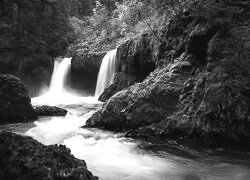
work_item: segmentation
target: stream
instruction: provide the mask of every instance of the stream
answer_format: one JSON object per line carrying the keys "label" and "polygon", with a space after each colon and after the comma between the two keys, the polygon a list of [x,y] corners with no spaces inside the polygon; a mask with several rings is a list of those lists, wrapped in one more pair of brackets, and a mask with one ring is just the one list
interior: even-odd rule
{"label": "stream", "polygon": [[62,144],[71,149],[71,153],[77,158],[85,160],[90,171],[102,180],[250,180],[250,159],[237,159],[229,157],[202,156],[194,158],[183,156],[179,154],[170,153],[166,151],[159,151],[147,150],[140,148],[140,142],[132,139],[124,138],[122,134],[115,134],[111,132],[94,129],[82,128],[88,118],[97,110],[101,107],[102,103],[98,102],[95,97],[81,97],[68,94],[58,99],[44,96],[31,99],[33,105],[55,105],[67,109],[69,113],[64,117],[41,117],[33,123],[23,123],[0,126],[0,130],[5,130],[32,137],[45,145],[56,144]]}

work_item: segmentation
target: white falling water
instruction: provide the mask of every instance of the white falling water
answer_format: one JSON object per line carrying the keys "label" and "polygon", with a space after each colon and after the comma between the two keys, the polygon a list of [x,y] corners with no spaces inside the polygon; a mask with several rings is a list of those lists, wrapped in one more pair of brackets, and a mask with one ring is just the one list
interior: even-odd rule
{"label": "white falling water", "polygon": [[67,76],[69,72],[71,65],[71,59],[73,58],[57,58],[54,62],[54,68],[50,84],[49,93],[52,94],[61,94],[65,92],[66,90],[65,85],[66,79],[67,81]]}
{"label": "white falling water", "polygon": [[69,92],[67,86],[66,88],[66,83],[71,66],[71,58],[57,58],[54,63],[54,68],[49,89],[45,91],[42,95],[38,97],[32,98],[32,104],[35,105],[48,104],[46,105],[66,104],[70,104],[74,103],[75,104],[76,102],[81,103],[85,102],[86,103],[95,103],[97,102],[97,98],[91,97],[81,97],[75,93],[73,92]]}
{"label": "white falling water", "polygon": [[114,79],[115,70],[116,66],[116,57],[117,49],[115,49],[110,51],[105,55],[105,56],[102,61],[102,63],[99,71],[97,83],[95,92],[95,96],[100,96],[101,94],[104,90],[106,88],[112,84]]}

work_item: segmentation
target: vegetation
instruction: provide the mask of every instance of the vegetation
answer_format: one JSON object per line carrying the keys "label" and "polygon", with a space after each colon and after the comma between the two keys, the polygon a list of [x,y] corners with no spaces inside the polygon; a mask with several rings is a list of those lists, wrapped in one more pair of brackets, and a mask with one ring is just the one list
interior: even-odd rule
{"label": "vegetation", "polygon": [[8,50],[18,52],[18,56],[28,56],[35,53],[44,53],[49,55],[53,57],[57,55],[68,45],[70,28],[68,25],[68,16],[66,10],[66,4],[58,1],[44,0],[35,0],[31,1],[27,0],[18,1],[12,0],[0,0],[3,5],[0,11],[1,15],[1,31],[6,31],[8,30],[10,38],[7,38],[5,33],[5,40],[10,41],[11,47],[4,47]]}
{"label": "vegetation", "polygon": [[74,30],[76,34],[77,40],[72,44],[70,48],[71,52],[77,52],[78,54],[85,53],[89,51],[93,51],[108,50],[115,47],[130,38],[139,34],[148,33],[152,33],[154,37],[157,41],[161,41],[157,31],[167,24],[170,18],[174,15],[182,11],[186,2],[185,0],[180,1],[170,0],[160,0],[146,1],[140,0],[106,1],[96,0],[95,5],[91,13],[87,16],[81,17],[76,15],[70,18],[70,23]]}
{"label": "vegetation", "polygon": [[38,70],[33,68],[42,67],[48,67],[51,62],[51,59],[63,53],[65,49],[72,40],[72,30],[68,22],[67,1],[47,0],[0,0],[0,42],[0,62],[1,66],[0,71],[2,73],[9,73],[17,75],[21,77],[27,78],[28,75],[34,73],[39,74],[43,74],[44,69]]}

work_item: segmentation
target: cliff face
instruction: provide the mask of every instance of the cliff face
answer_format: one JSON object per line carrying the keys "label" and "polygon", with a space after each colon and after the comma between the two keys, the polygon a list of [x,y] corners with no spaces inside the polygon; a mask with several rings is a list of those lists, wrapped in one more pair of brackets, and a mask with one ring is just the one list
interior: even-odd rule
{"label": "cliff face", "polygon": [[249,149],[250,137],[250,74],[248,70],[250,67],[250,17],[249,10],[250,6],[248,2],[242,1],[227,4],[219,1],[208,4],[210,6],[195,4],[188,9],[175,17],[171,21],[161,33],[162,42],[156,47],[152,53],[156,59],[152,59],[159,67],[153,72],[142,82],[129,87],[115,94],[104,104],[103,108],[91,117],[87,122],[87,126],[92,127],[98,127],[110,130],[128,132],[126,136],[150,139],[155,138],[164,140],[171,138],[178,140],[189,140],[196,142],[219,146],[233,146],[237,143],[237,148],[245,148]]}
{"label": "cliff face", "polygon": [[87,53],[79,55],[75,54],[73,55],[71,63],[72,64],[71,69],[70,77],[71,85],[72,88],[81,89],[90,89],[94,90],[95,88],[98,74],[101,64],[103,58],[107,52],[93,52],[91,53]]}

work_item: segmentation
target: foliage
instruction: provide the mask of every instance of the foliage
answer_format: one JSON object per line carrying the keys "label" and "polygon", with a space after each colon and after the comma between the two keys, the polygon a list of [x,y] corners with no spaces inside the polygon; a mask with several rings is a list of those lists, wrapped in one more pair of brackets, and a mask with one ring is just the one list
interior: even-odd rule
{"label": "foliage", "polygon": [[158,31],[167,24],[169,20],[175,15],[183,11],[186,5],[190,1],[186,0],[147,0],[96,0],[92,13],[91,13],[83,18],[76,17],[71,17],[70,22],[77,36],[77,41],[69,48],[72,52],[76,51],[81,54],[87,51],[108,50],[116,46],[130,38],[144,33],[151,33],[156,41],[161,41]]}
{"label": "foliage", "polygon": [[[11,30],[14,42],[12,42],[12,50],[15,50],[19,52],[21,56],[28,56],[35,53],[45,53],[53,57],[62,52],[69,42],[70,38],[70,28],[68,25],[68,17],[66,11],[65,5],[59,1],[39,0],[30,1],[28,0],[23,0],[22,2],[23,10],[23,15],[17,14],[19,6],[16,2],[12,1],[8,4],[4,4],[4,8],[8,10],[11,8],[13,8],[12,12],[5,14],[2,10],[3,17],[6,17],[0,23],[1,25],[5,24],[7,25],[3,28],[7,28]],[[22,37],[18,37],[17,26],[18,23],[22,23],[22,28],[23,33]],[[16,16],[22,16],[22,22],[18,22],[20,18]],[[14,14],[15,17],[9,17]],[[11,20],[9,19],[14,18]]]}

